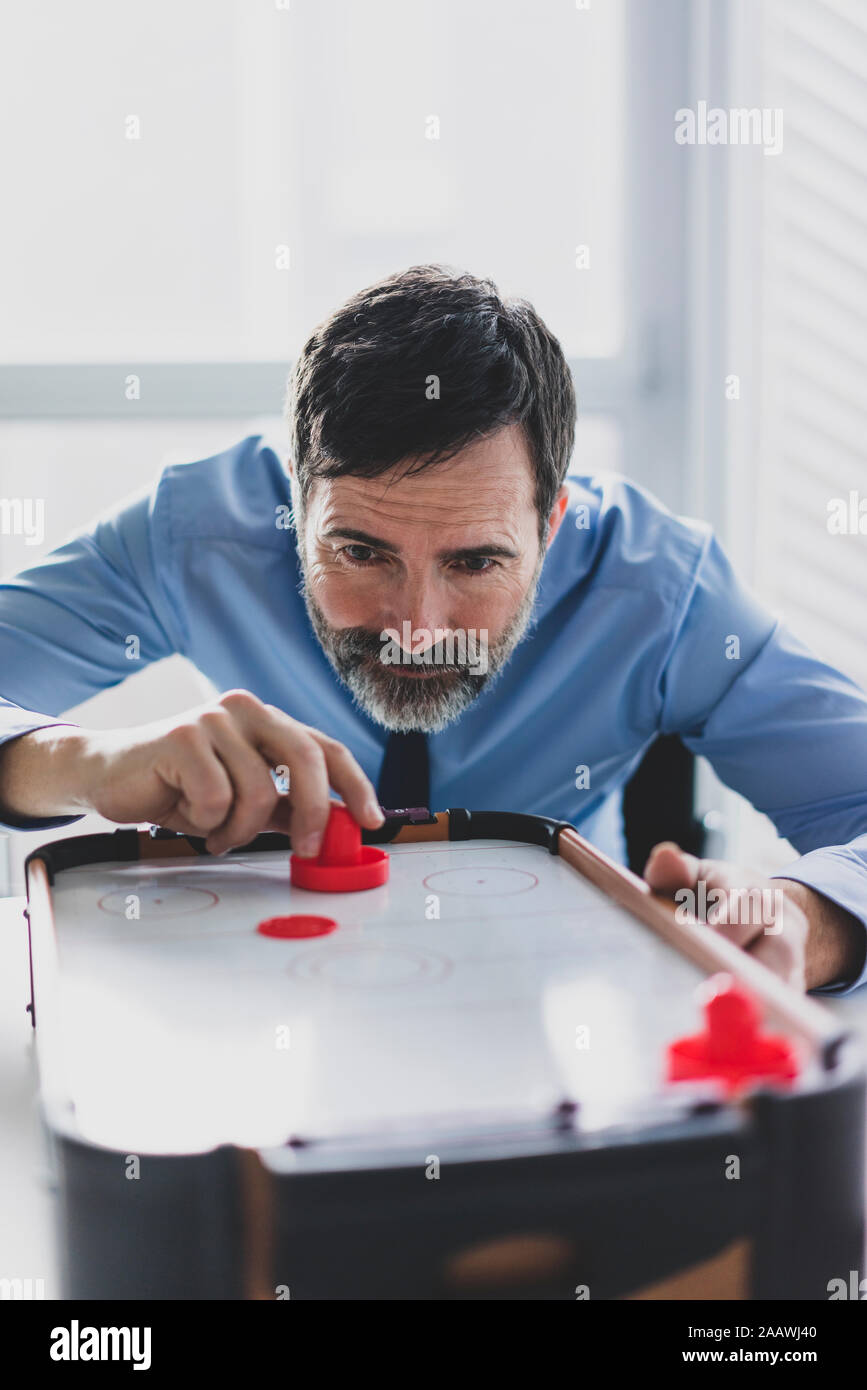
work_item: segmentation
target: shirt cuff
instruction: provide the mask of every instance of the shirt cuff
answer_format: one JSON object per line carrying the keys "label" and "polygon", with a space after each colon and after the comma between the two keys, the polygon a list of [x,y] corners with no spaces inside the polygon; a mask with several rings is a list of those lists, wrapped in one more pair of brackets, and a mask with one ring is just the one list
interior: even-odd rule
{"label": "shirt cuff", "polygon": [[[9,719],[10,707],[4,705],[2,709],[3,719],[0,735],[0,747],[39,728],[54,727],[79,727],[69,722],[21,709],[15,709],[13,718]],[[35,817],[15,816],[3,807],[0,801],[0,830],[38,831],[62,827],[82,819],[83,815],[70,815],[59,817]]]}
{"label": "shirt cuff", "polygon": [[[844,845],[813,850],[792,863],[789,867],[776,871],[771,877],[795,880],[814,890],[850,913],[861,922],[867,946],[867,864],[859,853]],[[811,990],[810,994],[845,995],[867,983],[867,952],[861,969],[855,978],[830,983]]]}

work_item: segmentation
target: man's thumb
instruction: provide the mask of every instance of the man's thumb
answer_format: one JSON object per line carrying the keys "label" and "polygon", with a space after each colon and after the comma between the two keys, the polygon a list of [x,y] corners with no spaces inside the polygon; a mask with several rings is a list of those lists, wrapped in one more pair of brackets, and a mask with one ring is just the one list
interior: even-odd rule
{"label": "man's thumb", "polygon": [[654,890],[670,893],[682,887],[693,887],[699,871],[699,861],[692,855],[683,850],[673,842],[660,842],[651,852],[644,870],[644,878]]}

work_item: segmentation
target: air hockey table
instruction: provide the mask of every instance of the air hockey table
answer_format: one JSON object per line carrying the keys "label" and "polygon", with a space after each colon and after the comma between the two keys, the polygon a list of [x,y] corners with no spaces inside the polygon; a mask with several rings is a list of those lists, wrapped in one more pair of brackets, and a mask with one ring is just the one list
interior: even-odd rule
{"label": "air hockey table", "polygon": [[[678,921],[672,906],[560,822],[523,814],[453,810],[392,813],[364,842],[387,847],[389,881],[370,890],[327,894],[290,884],[288,838],[270,833],[220,859],[208,856],[201,841],[153,827],[69,838],[39,847],[27,860],[31,998],[44,1126],[57,1183],[63,1297],[141,1299],[826,1299],[828,1282],[862,1266],[864,1226],[864,1069],[854,1040],[816,1000],[798,994],[703,923]],[[668,1045],[701,1029],[701,1005],[723,980],[745,993],[796,1060],[795,1075],[726,1086],[717,1077],[668,1081]],[[336,930],[280,937],[258,928],[283,914],[332,918]]]}

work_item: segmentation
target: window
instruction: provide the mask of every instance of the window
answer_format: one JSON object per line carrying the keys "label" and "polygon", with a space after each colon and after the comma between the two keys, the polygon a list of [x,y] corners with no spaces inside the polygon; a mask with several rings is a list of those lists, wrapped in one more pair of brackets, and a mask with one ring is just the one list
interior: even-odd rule
{"label": "window", "polygon": [[294,0],[290,7],[230,0],[151,0],[145,7],[92,0],[75,7],[51,0],[34,8],[19,7],[0,61],[0,82],[19,137],[8,146],[3,177],[19,213],[4,224],[2,360],[49,362],[285,360],[295,355],[314,324],[358,287],[414,262],[436,259],[489,274],[513,291],[530,294],[573,356],[613,356],[623,347],[625,290],[623,133],[626,66],[624,0],[609,0],[586,11],[552,0],[528,5],[522,0],[444,0],[436,6],[393,0]]}
{"label": "window", "polygon": [[[356,289],[416,261],[441,260],[493,278],[505,292],[530,298],[562,342],[576,377],[580,416],[573,471],[623,470],[680,509],[685,495],[686,177],[672,129],[688,66],[689,28],[682,0],[594,0],[588,9],[569,0],[364,0],[183,0],[154,0],[138,8],[117,0],[46,1],[8,16],[0,52],[0,87],[8,114],[4,176],[8,207],[0,276],[0,497],[44,499],[44,537],[38,546],[19,534],[0,534],[0,571],[14,573],[157,474],[169,457],[204,457],[261,428],[274,434],[289,365],[314,325]],[[190,677],[172,658],[153,683],[147,671],[72,713],[94,725],[133,723],[195,703]]]}

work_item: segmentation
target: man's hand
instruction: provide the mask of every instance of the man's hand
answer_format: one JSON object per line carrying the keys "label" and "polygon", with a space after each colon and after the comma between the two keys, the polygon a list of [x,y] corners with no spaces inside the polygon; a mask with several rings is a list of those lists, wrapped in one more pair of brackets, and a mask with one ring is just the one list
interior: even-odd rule
{"label": "man's hand", "polygon": [[[310,857],[318,852],[329,813],[329,787],[337,791],[358,823],[373,829],[383,821],[374,788],[348,749],[337,741],[267,705],[245,690],[232,690],[213,703],[141,728],[92,732],[73,727],[47,727],[9,742],[0,752],[0,802],[16,816],[47,817],[92,811],[119,823],[147,821],[186,833],[205,836],[208,850],[216,854],[246,843],[264,829],[289,832],[296,853]],[[278,793],[270,768],[289,779],[289,795]]]}
{"label": "man's hand", "polygon": [[858,919],[814,890],[794,880],[765,878],[759,872],[721,861],[700,860],[671,843],[661,843],[652,850],[643,875],[654,890],[672,896],[694,916],[700,917],[800,990],[813,989],[828,982],[853,980],[862,968],[865,952],[865,931]]}

